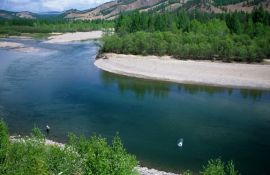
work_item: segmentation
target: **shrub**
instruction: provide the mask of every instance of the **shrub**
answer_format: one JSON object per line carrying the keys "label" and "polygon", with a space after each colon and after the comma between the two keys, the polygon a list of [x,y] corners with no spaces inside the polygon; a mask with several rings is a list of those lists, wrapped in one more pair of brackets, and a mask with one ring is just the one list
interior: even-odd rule
{"label": "shrub", "polygon": [[74,150],[79,153],[79,155],[83,161],[83,171],[87,174],[99,175],[103,174],[118,175],[129,175],[136,174],[134,167],[138,164],[134,156],[128,154],[124,148],[118,135],[113,140],[111,145],[108,144],[106,139],[99,136],[93,136],[88,140],[84,137],[79,138],[74,135],[70,135],[69,145],[76,149]]}
{"label": "shrub", "polygon": [[209,160],[207,166],[205,167],[204,165],[202,173],[204,175],[225,175],[225,167],[223,162],[219,159],[214,159],[216,160]]}
{"label": "shrub", "polygon": [[206,175],[237,175],[238,173],[234,166],[234,163],[231,161],[230,161],[226,164],[221,161],[221,159],[217,158],[219,159],[213,159],[209,160],[207,166],[203,166],[203,172],[202,170],[201,174]]}
{"label": "shrub", "polygon": [[3,174],[4,172],[5,167],[5,163],[7,156],[9,144],[9,139],[8,130],[6,125],[3,121],[3,120],[0,119],[0,174]]}
{"label": "shrub", "polygon": [[10,145],[9,140],[8,131],[5,124],[1,119],[0,124],[0,175],[36,175],[59,174],[76,175],[80,174],[95,175],[129,175],[136,174],[134,168],[137,164],[135,157],[127,153],[118,135],[113,140],[111,146],[106,139],[99,136],[94,136],[89,139],[82,137],[79,138],[74,135],[70,136],[69,144],[64,146],[52,145],[47,145],[45,142],[45,137],[38,128],[34,128],[31,137],[15,140]]}

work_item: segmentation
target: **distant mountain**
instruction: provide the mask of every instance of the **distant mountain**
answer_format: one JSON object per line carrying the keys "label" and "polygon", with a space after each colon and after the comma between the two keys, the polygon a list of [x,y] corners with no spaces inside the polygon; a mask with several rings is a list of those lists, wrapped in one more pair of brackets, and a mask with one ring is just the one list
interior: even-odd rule
{"label": "distant mountain", "polygon": [[11,19],[19,18],[32,19],[36,19],[36,14],[26,11],[20,12],[13,12],[2,10],[0,10],[0,18]]}
{"label": "distant mountain", "polygon": [[11,12],[3,10],[0,10],[0,18],[10,19],[19,18],[25,18],[30,19],[55,17],[78,20],[84,20],[103,19],[110,20],[116,18],[121,12],[125,12],[134,10],[145,11],[151,11],[155,13],[159,13],[163,11],[173,11],[179,9],[183,9],[189,11],[195,10],[199,10],[204,12],[213,13],[231,12],[238,11],[251,12],[255,8],[261,6],[270,12],[270,0],[116,0],[114,1],[107,2],[96,7],[91,9],[81,11],[76,9],[71,9],[64,12],[53,12],[33,13],[25,11],[26,12]]}
{"label": "distant mountain", "polygon": [[39,15],[44,15],[51,16],[49,15],[56,16],[62,14],[62,12],[56,11],[49,11],[47,12],[41,12],[36,14]]}
{"label": "distant mountain", "polygon": [[28,19],[41,19],[53,17],[61,17],[65,16],[65,13],[56,11],[43,12],[39,13],[34,13],[26,11],[20,12],[13,12],[4,10],[0,10],[0,18],[9,19],[17,19],[21,18]]}
{"label": "distant mountain", "polygon": [[255,7],[262,6],[270,12],[270,0],[117,0],[115,1],[107,2],[95,8],[84,11],[80,11],[72,9],[73,10],[66,11],[64,17],[68,19],[82,20],[105,19],[109,19],[107,20],[113,19],[118,16],[121,12],[132,11],[130,10],[148,11],[152,11],[158,13],[162,11],[171,11],[182,8],[186,10],[190,10],[190,11],[195,9],[206,12],[213,13],[229,12],[238,11],[251,12]]}

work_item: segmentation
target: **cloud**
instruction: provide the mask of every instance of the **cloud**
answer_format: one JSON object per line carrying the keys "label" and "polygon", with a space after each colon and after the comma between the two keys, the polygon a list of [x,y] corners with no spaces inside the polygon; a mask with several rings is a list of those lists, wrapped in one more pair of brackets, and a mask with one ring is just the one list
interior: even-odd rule
{"label": "cloud", "polygon": [[30,11],[35,12],[56,11],[62,11],[70,9],[76,9],[83,10],[91,8],[108,1],[109,0],[0,0],[0,9],[15,11]]}

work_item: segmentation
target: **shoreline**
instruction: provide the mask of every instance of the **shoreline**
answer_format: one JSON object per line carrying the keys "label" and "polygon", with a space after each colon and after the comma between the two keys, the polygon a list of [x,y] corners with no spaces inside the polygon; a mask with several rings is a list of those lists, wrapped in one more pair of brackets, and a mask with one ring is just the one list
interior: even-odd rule
{"label": "shoreline", "polygon": [[[56,44],[66,43],[75,41],[79,41],[92,40],[99,39],[102,37],[103,33],[102,31],[92,31],[88,32],[84,32],[64,33],[52,33],[48,34],[49,36],[46,40],[42,41],[43,43]],[[0,50],[1,48],[8,49],[12,49],[16,51],[27,52],[39,52],[40,49],[37,47],[29,47],[26,45],[18,42],[10,41],[0,40]],[[25,39],[29,40],[34,39],[32,40],[36,39],[28,36],[10,36],[6,38],[11,38],[25,40]],[[0,38],[1,39],[6,39],[4,38]]]}
{"label": "shoreline", "polygon": [[[178,174],[162,171],[155,169],[151,168],[143,167],[139,165],[134,168],[140,175],[178,175]],[[58,146],[62,148],[66,147],[65,146],[65,144],[53,141],[54,140],[45,139],[45,145],[53,145]],[[15,136],[15,135],[11,136],[10,137],[10,141],[13,142],[17,142],[24,141],[24,139],[28,139],[29,137],[24,138],[19,135]]]}
{"label": "shoreline", "polygon": [[105,71],[132,77],[155,80],[186,84],[193,84],[220,87],[240,88],[249,89],[270,90],[270,64],[254,64],[232,63],[215,62],[194,60],[176,60],[169,56],[164,56],[160,57],[156,56],[124,55],[122,54],[106,53],[103,58],[97,59],[94,63],[97,67]]}
{"label": "shoreline", "polygon": [[19,39],[24,39],[29,40],[39,38],[47,38],[42,42],[47,43],[63,43],[68,42],[77,41],[94,40],[102,38],[103,32],[104,31],[98,30],[94,30],[96,31],[82,32],[76,32],[58,33],[22,33],[22,35],[20,36],[15,36],[17,35],[11,36],[0,36],[0,39],[10,38]]}
{"label": "shoreline", "polygon": [[23,52],[39,52],[40,50],[39,48],[33,47],[29,47],[21,43],[6,41],[0,41],[0,48],[8,49],[12,49],[16,51]]}
{"label": "shoreline", "polygon": [[45,43],[62,43],[76,41],[90,40],[99,39],[102,37],[103,33],[103,32],[98,30],[98,31],[83,32],[65,33],[52,33],[52,35],[47,38],[49,39],[43,42]]}

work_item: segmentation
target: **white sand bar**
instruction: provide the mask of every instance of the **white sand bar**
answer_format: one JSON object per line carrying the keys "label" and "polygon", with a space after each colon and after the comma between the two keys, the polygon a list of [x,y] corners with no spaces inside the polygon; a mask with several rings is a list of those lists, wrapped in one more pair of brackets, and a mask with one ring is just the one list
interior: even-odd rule
{"label": "white sand bar", "polygon": [[12,49],[16,51],[27,52],[38,52],[41,50],[38,48],[32,47],[28,47],[21,43],[12,42],[0,41],[0,48]]}
{"label": "white sand bar", "polygon": [[0,48],[20,48],[24,47],[24,45],[20,43],[12,42],[8,42],[2,41],[4,42],[0,41]]}
{"label": "white sand bar", "polygon": [[186,61],[174,59],[168,56],[161,57],[153,56],[144,56],[126,55],[109,53],[104,55],[109,59],[99,59],[94,62],[96,66],[106,71],[119,74],[149,79],[153,79],[190,84],[203,84],[216,86],[235,87],[262,89],[270,89],[270,65],[256,64],[227,63],[206,61],[192,61],[190,60]]}
{"label": "white sand bar", "polygon": [[98,39],[102,37],[102,31],[92,31],[90,32],[82,32],[68,33],[56,35],[50,36],[47,41],[44,42],[48,43],[59,43],[75,41],[86,40],[94,39]]}

